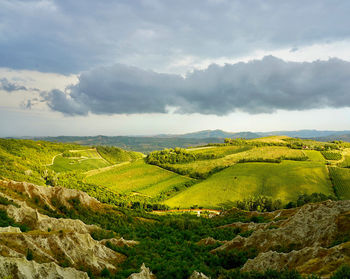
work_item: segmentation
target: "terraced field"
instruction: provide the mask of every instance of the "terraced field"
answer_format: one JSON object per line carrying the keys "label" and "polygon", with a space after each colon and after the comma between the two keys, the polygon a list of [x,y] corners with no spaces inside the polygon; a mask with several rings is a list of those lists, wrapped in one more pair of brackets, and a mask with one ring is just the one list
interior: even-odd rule
{"label": "terraced field", "polygon": [[[109,163],[101,157],[95,149],[87,149],[83,150],[71,150],[72,156],[74,157],[65,157],[61,154],[55,157],[53,164],[49,167],[56,172],[70,171],[75,170],[87,171],[92,169],[101,168],[105,167],[109,165]],[[74,153],[77,153],[76,157],[75,158]]]}
{"label": "terraced field", "polygon": [[137,161],[119,166],[117,166],[104,172],[99,173],[95,175],[90,176],[85,179],[86,182],[98,185],[103,185],[116,192],[121,193],[126,193],[137,192],[145,195],[154,197],[162,192],[167,191],[180,186],[187,182],[191,182],[192,179],[179,175],[156,166],[146,164],[143,160],[137,160]]}
{"label": "terraced field", "polygon": [[[195,172],[201,174],[206,174],[215,168],[220,167],[225,167],[230,166],[243,159],[256,159],[260,158],[265,159],[276,159],[281,157],[290,158],[303,158],[306,156],[302,150],[292,149],[285,147],[276,146],[254,147],[233,147],[228,146],[228,147],[218,147],[207,149],[205,149],[205,152],[211,152],[215,154],[216,150],[222,154],[223,153],[228,152],[224,150],[226,148],[232,152],[233,150],[240,151],[222,158],[207,160],[193,161],[195,162],[176,164],[169,164],[168,166],[178,170],[181,172]],[[196,152],[203,152],[203,150],[199,150]]]}
{"label": "terraced field", "polygon": [[270,163],[251,163],[237,164],[215,174],[206,180],[191,187],[166,201],[165,204],[174,207],[187,208],[196,205],[211,208],[231,207],[235,201],[244,199],[253,196],[262,195],[281,200],[284,204],[290,201],[296,200],[299,195],[305,193],[310,194],[315,192],[322,193],[329,195],[333,194],[332,186],[328,177],[327,170],[324,165],[319,163],[306,161],[302,162],[284,161],[280,164]]}

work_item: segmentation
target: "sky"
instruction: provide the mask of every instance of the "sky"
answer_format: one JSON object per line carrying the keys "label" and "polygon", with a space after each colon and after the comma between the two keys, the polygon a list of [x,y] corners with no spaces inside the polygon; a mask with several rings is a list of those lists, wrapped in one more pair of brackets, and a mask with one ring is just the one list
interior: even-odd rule
{"label": "sky", "polygon": [[350,130],[350,27],[350,0],[336,0],[283,1],[277,0],[134,0],[83,0],[1,0],[0,8],[0,137],[78,135],[151,135],[169,133],[178,134],[208,129],[221,129],[234,132],[313,129],[324,130]]}

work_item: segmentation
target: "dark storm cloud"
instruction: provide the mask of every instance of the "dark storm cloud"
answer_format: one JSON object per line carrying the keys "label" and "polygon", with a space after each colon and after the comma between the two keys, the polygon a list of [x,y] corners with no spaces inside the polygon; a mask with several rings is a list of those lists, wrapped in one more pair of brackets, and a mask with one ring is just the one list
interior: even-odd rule
{"label": "dark storm cloud", "polygon": [[330,0],[290,1],[273,0],[269,1],[253,0],[246,1],[236,0],[141,0],[129,1],[119,0],[115,1],[103,0],[51,0],[2,0],[0,4],[0,67],[19,69],[33,69],[41,71],[65,73],[75,73],[101,65],[118,63],[131,64],[147,68],[162,68],[177,58],[183,56],[194,56],[200,58],[237,57],[250,54],[257,50],[265,50],[269,51],[283,47],[291,48],[314,44],[331,42],[350,38],[349,18],[350,1],[344,0],[334,1]]}
{"label": "dark storm cloud", "polygon": [[167,107],[176,107],[178,113],[194,113],[222,115],[239,110],[251,113],[270,113],[278,109],[289,110],[303,110],[328,107],[337,108],[350,107],[350,62],[334,59],[326,61],[304,62],[287,62],[268,55],[261,60],[256,60],[246,63],[228,64],[224,66],[212,65],[207,70],[198,70],[189,74],[184,78],[177,75],[162,74],[122,65],[117,65],[110,67],[98,68],[82,74],[77,85],[67,88],[66,92],[55,90],[42,94],[43,99],[52,110],[59,111],[67,115],[85,115],[90,112],[96,114],[167,113]]}
{"label": "dark storm cloud", "polygon": [[3,90],[9,92],[18,91],[22,90],[27,91],[27,88],[24,86],[18,85],[9,81],[5,78],[1,78],[0,81],[0,90]]}

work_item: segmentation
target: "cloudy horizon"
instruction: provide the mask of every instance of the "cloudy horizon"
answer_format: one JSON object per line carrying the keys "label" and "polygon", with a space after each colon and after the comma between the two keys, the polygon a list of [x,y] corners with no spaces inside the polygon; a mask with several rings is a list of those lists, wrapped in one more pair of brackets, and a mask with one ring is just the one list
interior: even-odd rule
{"label": "cloudy horizon", "polygon": [[274,1],[262,2],[257,0],[245,1],[205,0],[175,1],[140,0],[136,1],[103,1],[5,0],[0,3],[0,114],[1,136],[114,135],[135,135],[178,134],[209,129],[220,129],[231,132],[315,129],[322,130],[350,130],[350,40],[349,20],[350,1]]}

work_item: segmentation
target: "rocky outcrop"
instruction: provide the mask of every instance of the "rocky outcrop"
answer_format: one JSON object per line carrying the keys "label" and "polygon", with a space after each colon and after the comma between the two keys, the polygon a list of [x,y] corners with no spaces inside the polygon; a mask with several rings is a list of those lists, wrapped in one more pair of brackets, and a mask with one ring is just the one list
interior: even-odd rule
{"label": "rocky outcrop", "polygon": [[315,246],[328,247],[333,241],[338,232],[337,221],[338,216],[350,210],[350,201],[326,201],[326,202],[315,204],[307,204],[295,211],[295,214],[279,223],[277,228],[274,228],[274,222],[265,224],[262,228],[258,229],[252,233],[250,237],[244,238],[239,236],[221,246],[216,250],[224,250],[236,248],[255,248],[262,252],[266,252],[276,247],[286,247],[295,245],[301,248]]}
{"label": "rocky outcrop", "polygon": [[87,207],[94,208],[102,206],[102,204],[94,198],[90,196],[84,192],[78,190],[61,187],[50,187],[40,186],[33,184],[25,182],[5,181],[0,181],[0,186],[5,187],[26,196],[31,199],[35,199],[42,204],[45,205],[54,210],[57,202],[57,204],[66,206],[68,208],[72,207],[71,203],[69,203],[70,200],[75,199],[79,200],[80,204]]}
{"label": "rocky outcrop", "polygon": [[144,263],[143,263],[141,267],[141,271],[138,273],[134,273],[129,276],[128,279],[154,279],[156,278],[150,270],[150,269],[146,267]]}
{"label": "rocky outcrop", "polygon": [[34,261],[29,261],[25,259],[21,258],[12,258],[4,257],[0,256],[0,277],[3,278],[33,279],[62,279],[66,278],[87,279],[89,278],[87,273],[75,270],[74,268],[63,268],[54,263],[46,263],[40,264]]}
{"label": "rocky outcrop", "polygon": [[0,227],[0,233],[19,233],[21,232],[20,228],[16,227],[13,227],[10,226],[6,227]]}
{"label": "rocky outcrop", "polygon": [[293,251],[289,253],[280,253],[273,251],[269,251],[264,253],[260,253],[256,258],[248,260],[241,270],[244,271],[249,271],[253,270],[264,271],[268,269],[280,270],[287,269],[295,269],[303,274],[307,274],[316,273],[324,277],[328,277],[327,275],[331,274],[335,269],[337,267],[350,262],[350,242],[348,242],[328,249],[320,247],[307,247],[297,251]]}
{"label": "rocky outcrop", "polygon": [[98,227],[94,225],[86,225],[80,220],[60,218],[58,219],[47,216],[42,214],[38,212],[38,210],[32,208],[27,205],[26,202],[15,200],[15,201],[18,206],[10,205],[6,207],[7,215],[16,221],[14,222],[20,223],[24,223],[33,229],[44,231],[52,230],[53,231],[65,230],[70,231],[74,231],[80,233],[87,233],[92,231],[98,229]]}
{"label": "rocky outcrop", "polygon": [[126,240],[122,237],[118,239],[114,238],[101,240],[100,242],[105,245],[109,242],[113,245],[120,247],[126,246],[130,247],[139,244],[139,242],[138,241],[130,240]]}
{"label": "rocky outcrop", "polygon": [[189,278],[190,279],[209,279],[209,277],[208,277],[204,274],[196,271],[195,270]]}
{"label": "rocky outcrop", "polygon": [[[254,229],[254,231],[250,236],[246,238],[239,236],[217,248],[211,251],[213,253],[224,250],[237,249],[243,249],[255,248],[260,252],[256,258],[248,260],[241,271],[254,271],[252,270],[265,271],[268,269],[295,269],[303,274],[317,273],[326,278],[337,268],[344,263],[350,263],[350,242],[331,247],[336,240],[345,233],[350,233],[350,201],[324,201],[326,202],[305,205],[300,208],[290,210],[282,211],[271,219],[275,221],[263,224],[252,224],[236,223],[231,225],[231,227],[239,227],[243,229]],[[284,214],[285,219],[275,220]]]}
{"label": "rocky outcrop", "polygon": [[0,255],[5,256],[9,256],[24,257],[29,249],[31,250],[35,261],[40,263],[49,262],[70,264],[68,266],[78,267],[83,266],[91,270],[100,271],[105,268],[113,271],[117,270],[116,266],[125,259],[125,256],[115,252],[98,241],[94,240],[88,233],[83,234],[75,232],[55,232],[53,233],[33,231],[28,233],[10,233],[0,234]]}

